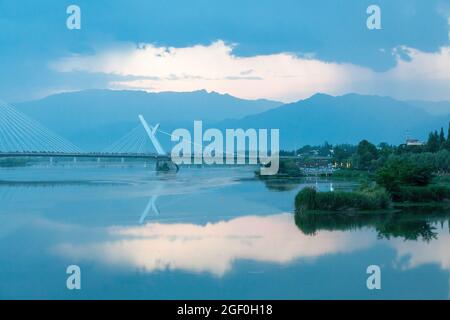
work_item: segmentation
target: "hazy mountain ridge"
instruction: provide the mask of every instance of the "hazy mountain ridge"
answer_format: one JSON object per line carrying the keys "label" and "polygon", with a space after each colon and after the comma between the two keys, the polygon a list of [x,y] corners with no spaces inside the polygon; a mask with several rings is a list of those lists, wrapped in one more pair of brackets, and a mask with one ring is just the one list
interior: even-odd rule
{"label": "hazy mountain ridge", "polygon": [[[287,104],[266,100],[246,100],[212,92],[200,91],[181,93],[170,92],[150,93],[139,91],[88,90],[84,91],[53,95],[40,100],[17,104],[17,108],[74,143],[87,150],[100,150],[139,124],[137,115],[142,113],[150,124],[161,123],[161,129],[170,133],[175,128],[192,129],[194,120],[203,120],[205,127],[232,128],[279,128],[282,148],[292,149],[307,144],[320,144],[326,141],[333,143],[355,143],[364,138],[374,142],[402,143],[407,135],[421,139],[426,139],[428,132],[447,125],[450,119],[450,115],[433,115],[416,105],[386,97],[351,94],[336,97],[324,94],[317,94],[307,99]],[[169,137],[161,137],[163,145],[169,146]],[[433,102],[425,103],[428,109],[432,108]]]}
{"label": "hazy mountain ridge", "polygon": [[139,124],[137,116],[142,113],[150,124],[161,123],[161,129],[167,131],[180,127],[192,127],[192,120],[202,120],[206,123],[214,123],[226,119],[243,117],[247,115],[259,113],[281,105],[281,102],[266,100],[246,100],[237,98],[227,94],[221,94],[214,92],[209,93],[203,90],[183,93],[172,92],[150,93],[142,91],[117,90],[87,90],[76,92],[70,92],[52,95],[39,100],[15,104],[16,108],[51,129],[83,148],[92,149],[103,148]]}
{"label": "hazy mountain ridge", "polygon": [[434,115],[445,115],[450,114],[450,101],[441,101],[435,102],[416,100],[413,100],[409,101],[405,101],[408,103],[412,105],[420,108]]}
{"label": "hazy mountain ridge", "polygon": [[231,127],[254,128],[280,128],[280,138],[282,147],[291,149],[306,144],[320,144],[326,141],[333,143],[356,143],[364,138],[374,142],[402,143],[407,135],[421,139],[426,139],[428,132],[442,126],[446,127],[450,119],[450,115],[440,116],[434,116],[420,108],[388,97],[370,96],[351,94],[335,97],[323,94],[317,94],[309,98],[293,103],[283,105],[278,108],[255,115],[248,116],[239,120],[225,121],[220,124],[221,128]]}

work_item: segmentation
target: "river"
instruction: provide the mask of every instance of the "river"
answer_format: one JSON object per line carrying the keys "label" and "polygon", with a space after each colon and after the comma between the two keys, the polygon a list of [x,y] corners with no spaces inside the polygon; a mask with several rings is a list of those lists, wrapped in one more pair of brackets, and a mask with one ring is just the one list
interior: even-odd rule
{"label": "river", "polygon": [[[294,217],[294,197],[301,188],[311,184],[324,191],[353,189],[356,183],[351,181],[334,181],[312,177],[295,181],[261,181],[254,178],[253,167],[184,167],[177,173],[156,173],[152,167],[141,163],[108,165],[74,164],[38,165],[20,168],[0,168],[0,298],[5,299],[108,299],[344,299],[348,298],[363,299],[450,299],[450,252],[449,211],[413,212],[403,217],[351,216],[310,219]],[[381,290],[369,290],[365,282],[369,276],[366,271],[369,265],[378,265],[381,271]],[[81,270],[81,290],[68,290],[66,268],[76,264]]]}

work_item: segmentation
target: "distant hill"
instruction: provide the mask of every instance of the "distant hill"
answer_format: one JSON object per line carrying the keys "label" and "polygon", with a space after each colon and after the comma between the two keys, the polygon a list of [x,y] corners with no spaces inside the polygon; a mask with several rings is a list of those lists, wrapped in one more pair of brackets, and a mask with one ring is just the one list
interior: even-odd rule
{"label": "distant hill", "polygon": [[192,127],[193,120],[202,120],[207,123],[213,123],[230,118],[239,118],[249,115],[263,112],[280,105],[283,103],[266,100],[249,100],[239,99],[226,94],[210,93],[203,90],[183,93],[170,92],[152,93],[141,91],[87,90],[52,95],[40,100],[16,104],[16,108],[83,148],[87,150],[102,149],[139,124],[137,115],[142,113],[150,124],[161,123],[161,129],[167,131],[180,127]]}
{"label": "distant hill", "polygon": [[399,101],[386,97],[351,94],[335,97],[323,94],[317,94],[307,99],[289,104],[255,115],[251,115],[238,120],[225,121],[220,124],[221,128],[232,128],[236,127],[249,128],[279,128],[281,144],[283,148],[293,149],[306,144],[321,144],[325,141],[332,143],[357,143],[364,138],[376,143],[385,142],[398,144],[404,142],[406,134],[421,139],[426,139],[428,132],[443,126],[447,127],[450,115],[433,116],[422,109],[405,102]]}
{"label": "distant hill", "polygon": [[[306,144],[321,144],[325,141],[332,143],[356,143],[363,139],[367,139],[375,143],[384,142],[399,144],[405,140],[406,135],[423,140],[427,138],[428,132],[443,126],[447,127],[450,115],[442,111],[434,115],[424,110],[425,102],[414,102],[405,102],[386,97],[351,94],[336,97],[323,94],[317,94],[307,99],[283,105],[279,102],[264,100],[245,100],[226,95],[201,91],[182,93],[167,92],[153,93],[134,91],[89,90],[77,92],[58,94],[39,100],[18,104],[17,108],[82,148],[86,150],[101,150],[138,125],[137,115],[142,113],[150,124],[161,123],[161,130],[169,132],[176,128],[192,128],[194,120],[204,120],[205,127],[212,126],[223,129],[230,128],[279,128],[282,148],[293,149]],[[160,134],[161,143],[167,148],[170,144],[170,137]]]}
{"label": "distant hill", "polygon": [[450,114],[450,101],[428,102],[430,101],[407,101],[407,103],[420,108],[424,110],[433,115],[446,115]]}

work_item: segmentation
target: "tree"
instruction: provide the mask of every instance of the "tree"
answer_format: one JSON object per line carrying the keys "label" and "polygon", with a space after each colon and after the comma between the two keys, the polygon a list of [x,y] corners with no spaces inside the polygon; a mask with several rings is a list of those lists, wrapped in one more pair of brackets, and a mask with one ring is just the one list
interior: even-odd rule
{"label": "tree", "polygon": [[443,148],[445,144],[446,141],[444,132],[443,127],[441,127],[439,136],[439,140],[440,148]]}
{"label": "tree", "polygon": [[439,151],[440,147],[439,137],[437,131],[433,132],[430,132],[427,143],[427,147],[428,151],[432,152],[436,152]]}
{"label": "tree", "polygon": [[302,147],[297,150],[296,149],[296,154],[306,154],[310,152],[314,148],[310,145],[306,145]]}
{"label": "tree", "polygon": [[449,123],[447,137],[447,139],[445,145],[445,149],[449,150],[450,152],[450,121]]}
{"label": "tree", "polygon": [[319,149],[319,155],[322,156],[329,156],[330,154],[330,150],[332,150],[333,146],[326,141],[325,142]]}
{"label": "tree", "polygon": [[370,169],[372,166],[372,161],[377,159],[378,153],[376,146],[366,140],[362,140],[358,145],[357,150],[357,157],[358,167],[361,169]]}
{"label": "tree", "polygon": [[429,184],[433,176],[432,174],[433,168],[426,164],[414,162],[410,160],[395,157],[390,159],[389,159],[385,166],[377,171],[375,179],[378,184],[386,188],[390,192],[399,190],[403,186],[425,186]]}
{"label": "tree", "polygon": [[346,160],[349,160],[351,156],[355,153],[356,149],[356,146],[348,144],[343,144],[341,145],[336,145],[333,149],[333,159],[338,162],[342,162]]}
{"label": "tree", "polygon": [[450,123],[449,121],[448,130],[447,137],[447,141],[450,141]]}

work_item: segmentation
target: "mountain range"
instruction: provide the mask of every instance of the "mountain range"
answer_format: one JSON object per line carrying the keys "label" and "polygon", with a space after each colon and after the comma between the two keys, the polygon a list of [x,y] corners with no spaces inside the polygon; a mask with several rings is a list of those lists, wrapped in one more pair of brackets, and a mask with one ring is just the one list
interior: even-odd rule
{"label": "mountain range", "polygon": [[[430,131],[438,129],[442,126],[446,129],[450,119],[450,113],[436,115],[437,111],[431,113],[416,105],[386,97],[351,94],[336,97],[323,94],[317,94],[309,98],[293,103],[283,105],[275,109],[255,115],[250,115],[241,119],[224,121],[219,126],[223,128],[280,128],[280,144],[287,149],[293,149],[306,144],[321,144],[325,141],[332,143],[356,143],[363,139],[376,143],[386,142],[393,144],[399,144],[405,141],[406,137],[412,137],[424,140]],[[433,103],[427,102],[427,108],[430,109]],[[441,107],[437,103],[436,108]]]}
{"label": "mountain range", "polygon": [[[161,130],[170,132],[176,128],[185,127],[191,128],[193,120],[203,120],[205,124],[216,123],[225,119],[241,117],[266,111],[281,105],[282,103],[263,99],[257,100],[247,100],[236,98],[227,94],[209,93],[203,90],[183,93],[172,92],[148,93],[143,91],[117,90],[85,90],[77,92],[68,92],[49,96],[39,100],[14,104],[15,108],[24,113],[85,150],[97,150],[102,149],[115,141],[135,127],[139,125],[138,115],[142,114],[150,124],[161,123]],[[171,142],[167,138],[163,145]]]}
{"label": "mountain range", "polygon": [[[293,149],[306,144],[321,144],[325,141],[332,143],[356,143],[364,138],[375,143],[384,142],[397,144],[403,142],[407,136],[425,140],[429,131],[439,129],[442,125],[446,128],[450,119],[450,102],[401,101],[386,97],[351,94],[336,97],[324,94],[317,94],[307,99],[288,104],[267,100],[247,100],[213,92],[199,91],[180,93],[171,92],[153,93],[138,91],[87,90],[52,95],[42,99],[14,104],[17,109],[86,150],[101,150],[138,125],[137,115],[142,113],[150,124],[160,123],[160,129],[169,132],[176,128],[192,129],[194,120],[203,120],[205,127],[230,128],[280,128],[280,146],[285,149]],[[161,137],[161,143],[167,147],[170,142],[168,137]]]}

